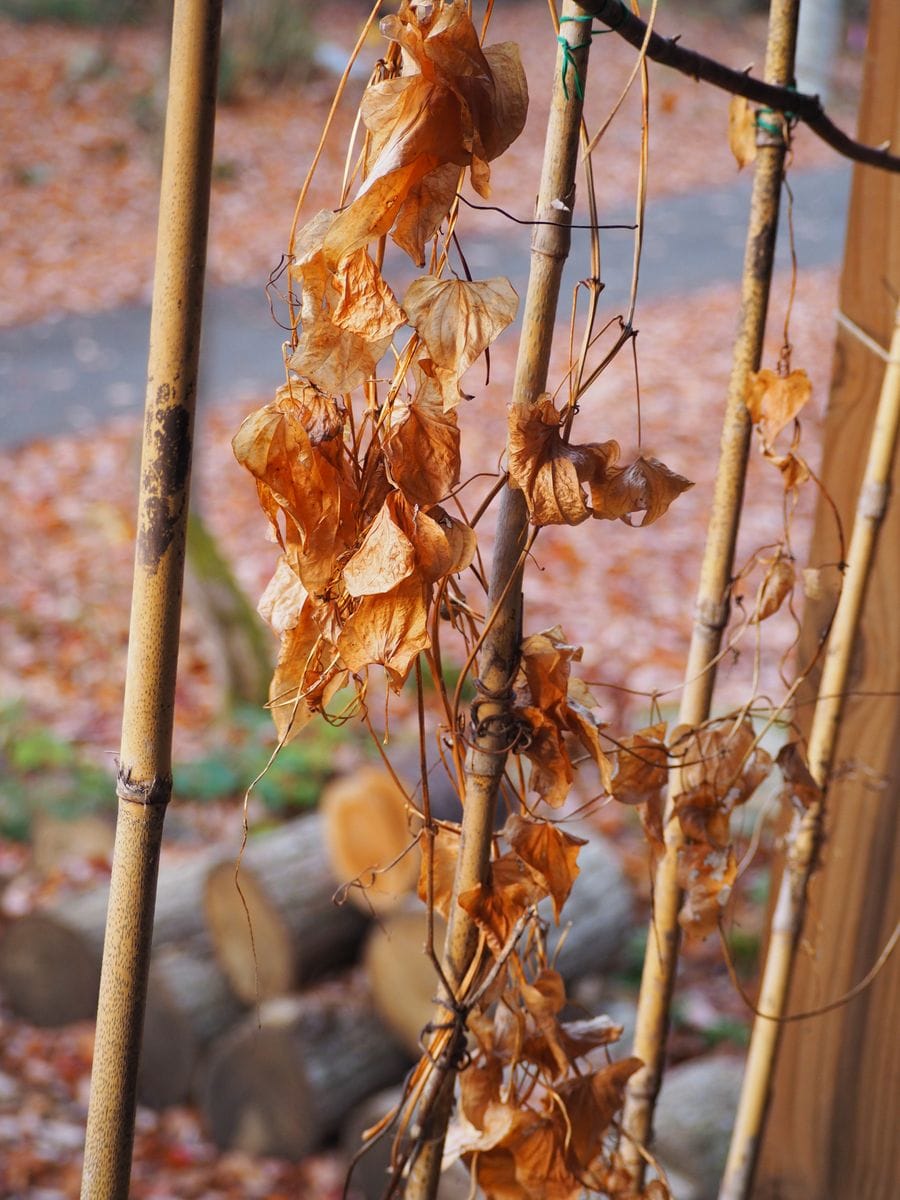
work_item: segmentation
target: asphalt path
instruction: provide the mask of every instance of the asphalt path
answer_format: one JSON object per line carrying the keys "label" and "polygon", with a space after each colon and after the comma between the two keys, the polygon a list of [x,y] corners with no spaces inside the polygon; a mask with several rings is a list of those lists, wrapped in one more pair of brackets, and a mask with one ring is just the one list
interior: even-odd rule
{"label": "asphalt path", "polygon": [[[148,345],[149,306],[135,305],[83,316],[62,315],[33,324],[0,329],[0,444],[9,447],[48,437],[88,430],[123,414],[138,412],[143,406]],[[643,302],[685,295],[739,278],[750,197],[750,177],[740,176],[731,186],[660,199],[648,205],[639,297]],[[264,398],[279,382],[280,347],[284,335],[272,319],[262,283],[254,287],[208,288],[203,322],[199,405],[220,401]],[[851,170],[842,165],[793,175],[795,244],[801,268],[821,268],[839,263],[843,250]],[[498,219],[497,235],[466,238],[465,253],[474,278],[505,274],[523,297],[528,273],[530,229]],[[604,309],[613,311],[627,299],[634,241],[629,230],[610,230],[602,235]],[[576,230],[563,284],[564,296],[586,272],[588,233]],[[789,265],[783,204],[777,266]],[[627,223],[634,219],[628,210],[601,213],[600,222]]]}

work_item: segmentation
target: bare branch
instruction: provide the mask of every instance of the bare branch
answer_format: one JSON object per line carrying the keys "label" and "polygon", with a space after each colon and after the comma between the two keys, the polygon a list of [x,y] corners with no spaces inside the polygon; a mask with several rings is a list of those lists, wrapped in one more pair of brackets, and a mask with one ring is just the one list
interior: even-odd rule
{"label": "bare branch", "polygon": [[867,146],[852,139],[834,124],[824,111],[818,96],[798,92],[793,89],[771,85],[681,45],[676,40],[651,32],[647,41],[647,25],[630,12],[620,0],[579,0],[581,8],[638,49],[646,45],[646,54],[649,59],[728,92],[743,97],[803,122],[818,136],[841,155],[853,161],[900,173],[900,156],[893,155],[885,148]]}

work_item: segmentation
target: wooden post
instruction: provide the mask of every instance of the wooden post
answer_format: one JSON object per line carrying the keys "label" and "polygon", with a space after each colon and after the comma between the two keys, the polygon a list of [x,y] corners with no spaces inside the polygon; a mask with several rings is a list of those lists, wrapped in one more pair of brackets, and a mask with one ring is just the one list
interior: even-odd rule
{"label": "wooden post", "polygon": [[[900,774],[900,621],[900,496],[895,486],[881,530],[874,571],[870,583],[830,789],[822,869],[812,884],[809,910],[788,1011],[813,1009],[841,995],[865,976],[889,938],[900,908],[900,861],[896,829]],[[754,1194],[757,1200],[804,1200],[819,1196],[834,1200],[877,1200],[891,1193],[900,1174],[900,1147],[895,1134],[900,1052],[893,1032],[900,993],[900,956],[894,954],[864,993],[834,1012],[784,1027],[769,1117]],[[855,171],[840,299],[841,313],[886,350],[889,343],[900,282],[900,179],[860,166]],[[844,325],[839,325],[822,475],[848,529],[856,503],[885,362]],[[873,0],[859,137],[900,145],[900,53],[894,0]],[[820,503],[810,560],[813,565],[839,559],[832,516]],[[801,657],[809,654],[836,602],[833,588],[807,610]]]}

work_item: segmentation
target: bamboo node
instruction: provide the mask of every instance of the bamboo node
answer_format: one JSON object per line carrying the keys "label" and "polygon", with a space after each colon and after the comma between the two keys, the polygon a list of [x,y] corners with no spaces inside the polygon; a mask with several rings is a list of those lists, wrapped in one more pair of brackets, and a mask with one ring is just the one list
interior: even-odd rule
{"label": "bamboo node", "polygon": [[120,766],[117,773],[116,786],[116,795],[120,800],[145,806],[166,806],[171,799],[172,787],[172,777],[169,775],[141,781],[133,779],[131,768]]}
{"label": "bamboo node", "polygon": [[714,600],[706,598],[699,598],[695,608],[695,623],[711,630],[718,632],[724,629],[728,622],[729,608],[728,599]]}

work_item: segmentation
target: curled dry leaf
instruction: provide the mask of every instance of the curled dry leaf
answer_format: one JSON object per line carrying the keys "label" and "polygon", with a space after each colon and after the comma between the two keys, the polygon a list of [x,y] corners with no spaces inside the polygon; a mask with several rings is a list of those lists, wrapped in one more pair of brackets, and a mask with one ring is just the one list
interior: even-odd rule
{"label": "curled dry leaf", "polygon": [[776,758],[776,763],[781,772],[784,782],[783,796],[789,797],[791,801],[805,808],[820,801],[822,797],[822,790],[810,772],[805,754],[798,742],[790,742],[782,746]]}
{"label": "curled dry leaf", "polygon": [[756,623],[760,622],[778,611],[784,602],[793,592],[796,575],[793,559],[780,553],[774,560],[770,561],[760,588],[751,620]]}
{"label": "curled dry leaf", "polygon": [[586,840],[569,834],[548,821],[534,821],[513,812],[507,820],[502,832],[510,846],[535,875],[552,898],[555,917],[558,923],[562,908],[578,875],[577,857],[581,847],[586,844]]}
{"label": "curled dry leaf", "polygon": [[678,883],[685,895],[678,922],[687,935],[703,938],[715,930],[728,899],[737,873],[737,863],[731,847],[721,848],[702,843],[687,843],[679,848],[677,867]]}
{"label": "curled dry leaf", "polygon": [[302,327],[297,348],[287,361],[289,368],[328,394],[345,394],[372,377],[395,332],[404,322],[404,316],[393,295],[364,246],[344,256],[333,264],[325,263],[324,243],[334,223],[334,214],[320,211],[298,234],[290,276],[301,286],[300,318]]}
{"label": "curled dry leaf", "polygon": [[805,371],[797,369],[786,375],[780,375],[768,369],[763,369],[750,375],[745,400],[752,422],[758,426],[763,445],[767,451],[771,451],[778,434],[795,418],[811,397],[812,385]]}
{"label": "curled dry leaf", "polygon": [[[458,834],[441,826],[433,840],[432,871],[433,902],[435,909],[445,920],[449,920],[460,839]],[[418,897],[426,904],[428,897],[428,869],[427,856],[423,845],[420,873],[417,888]]]}
{"label": "curled dry leaf", "polygon": [[[353,546],[356,539],[357,490],[348,470],[340,436],[323,436],[339,418],[337,407],[323,404],[320,394],[311,386],[296,383],[278,390],[275,401],[247,416],[232,442],[236,459],[255,476],[261,504],[290,563],[311,596],[318,596],[327,589],[336,573],[336,560]],[[318,441],[311,441],[308,425]],[[283,512],[285,519],[283,531],[280,518]]]}
{"label": "curled dry leaf", "polygon": [[257,605],[258,614],[270,625],[274,632],[280,635],[285,633],[296,625],[307,597],[307,593],[300,580],[284,555],[279,557],[276,570],[266,587]]}
{"label": "curled dry leaf", "polygon": [[487,883],[479,884],[459,895],[458,902],[484,934],[490,948],[497,957],[501,954],[514,927],[526,910],[549,893],[547,888],[539,882],[523,861],[515,853],[507,853],[490,863],[490,877]]}
{"label": "curled dry leaf", "polygon": [[729,105],[728,136],[729,146],[736,160],[739,170],[756,160],[756,126],[755,111],[745,97],[733,96]]}
{"label": "curled dry leaf", "polygon": [[666,722],[660,722],[621,739],[612,757],[616,766],[610,790],[615,799],[627,805],[641,805],[655,800],[668,781],[668,751],[665,744]]}
{"label": "curled dry leaf", "polygon": [[565,742],[565,734],[573,735],[598,766],[604,787],[608,789],[612,768],[600,744],[600,725],[591,712],[594,701],[584,682],[570,675],[570,662],[581,660],[582,648],[567,643],[559,626],[527,638],[522,642],[520,679],[517,684],[515,713],[527,730],[529,737],[521,751],[533,765],[528,786],[553,808],[564,802],[574,777],[573,767]]}
{"label": "curled dry leaf", "polygon": [[642,511],[645,515],[639,523],[641,527],[651,525],[665,513],[673,501],[682,493],[693,486],[692,482],[673,471],[657,459],[639,456],[633,463],[623,469],[610,473],[602,485],[592,488],[593,515],[600,519],[620,519],[632,526],[631,514]]}
{"label": "curled dry leaf", "polygon": [[294,625],[283,634],[277,665],[270,685],[269,704],[280,742],[287,743],[295,737],[317,712],[321,712],[336,692],[346,683],[347,673],[334,647],[323,637],[315,620],[312,601],[307,600]]}
{"label": "curled dry leaf", "polygon": [[585,500],[583,486],[590,486],[592,494],[604,485],[619,455],[619,447],[615,441],[575,446],[562,440],[563,413],[556,409],[549,394],[543,394],[529,407],[511,406],[509,414],[509,485],[523,491],[531,523],[540,526],[554,524],[579,524],[592,513]]}
{"label": "curled dry leaf", "polygon": [[452,408],[463,398],[458,380],[484,351],[515,318],[519,298],[507,279],[500,277],[474,282],[455,279],[443,279],[425,275],[414,280],[404,296],[403,307],[430,357],[421,363],[440,388],[445,408]]}
{"label": "curled dry leaf", "polygon": [[399,43],[405,52],[405,74],[368,86],[360,108],[373,145],[365,179],[354,201],[336,219],[326,239],[326,257],[333,266],[345,255],[395,227],[395,239],[422,267],[425,242],[433,236],[454,198],[460,168],[470,167],[473,185],[483,196],[489,195],[489,162],[503,152],[522,130],[527,112],[527,86],[516,46],[509,43],[482,49],[463,0],[439,0],[431,6],[403,4],[398,14],[386,17],[380,25],[385,36]]}
{"label": "curled dry leaf", "polygon": [[388,592],[364,596],[353,613],[345,622],[336,642],[337,649],[346,665],[354,674],[373,664],[384,665],[392,688],[396,691],[402,687],[419,653],[430,646],[427,625],[429,587],[412,574]]}
{"label": "curled dry leaf", "polygon": [[393,480],[412,504],[426,506],[438,503],[450,493],[459,481],[460,461],[460,435],[456,413],[445,411],[439,390],[433,382],[424,378],[415,397],[406,403],[395,403],[390,416],[390,430],[385,446],[385,454]]}

